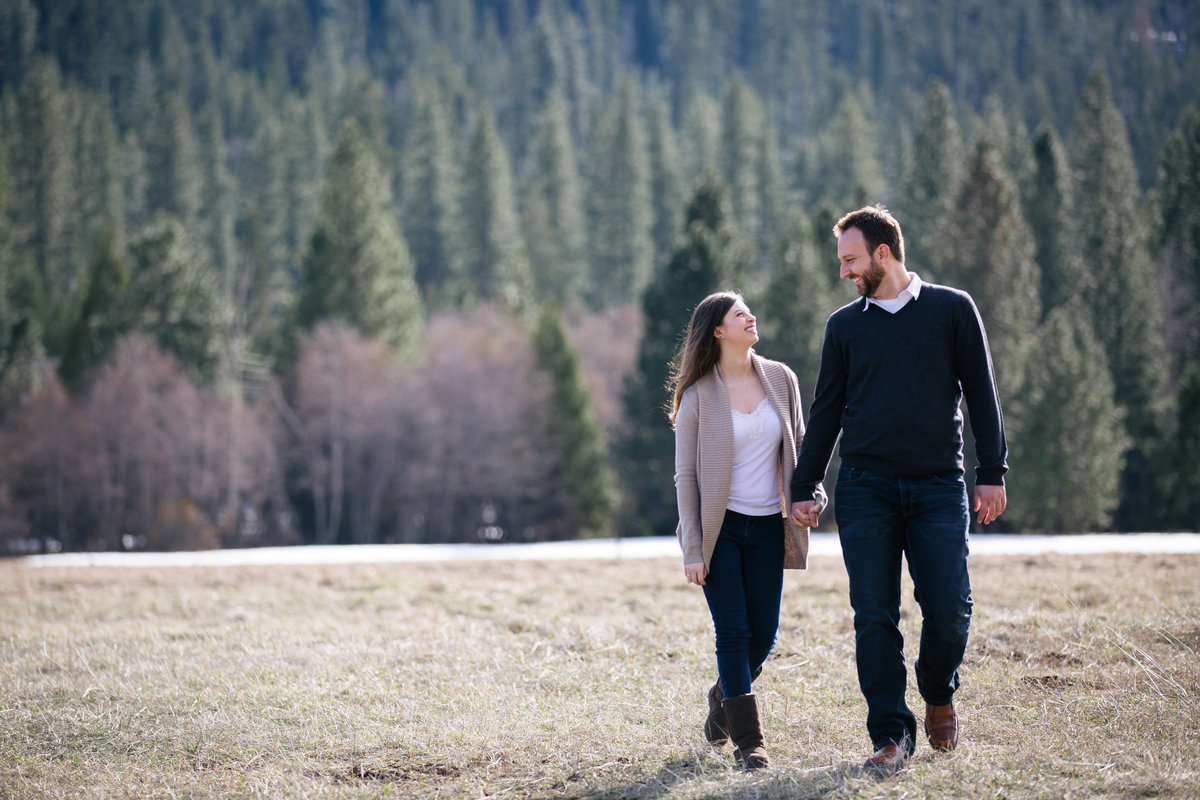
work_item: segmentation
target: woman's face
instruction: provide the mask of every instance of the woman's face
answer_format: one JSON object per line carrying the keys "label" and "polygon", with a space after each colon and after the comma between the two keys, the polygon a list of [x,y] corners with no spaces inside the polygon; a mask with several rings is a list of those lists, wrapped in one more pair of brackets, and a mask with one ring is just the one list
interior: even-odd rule
{"label": "woman's face", "polygon": [[756,325],[756,319],[751,313],[744,301],[739,299],[731,307],[724,316],[722,322],[716,328],[714,334],[720,345],[749,348],[755,344],[759,338]]}

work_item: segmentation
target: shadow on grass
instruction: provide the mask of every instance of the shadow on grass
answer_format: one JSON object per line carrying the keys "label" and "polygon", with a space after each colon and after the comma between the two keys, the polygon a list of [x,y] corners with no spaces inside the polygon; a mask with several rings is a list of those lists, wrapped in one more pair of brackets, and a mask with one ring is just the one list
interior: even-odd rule
{"label": "shadow on grass", "polygon": [[[791,800],[818,800],[842,789],[847,783],[860,781],[879,782],[892,778],[864,769],[861,763],[844,762],[840,765],[797,770],[775,767],[753,772],[745,772],[729,764],[698,758],[685,758],[667,762],[653,775],[639,781],[607,782],[597,776],[577,774],[540,793],[525,796],[530,800],[562,800],[567,797],[582,800],[653,800],[667,794],[679,785],[689,781],[705,781],[709,786],[702,787],[700,797],[769,800],[776,798]],[[359,763],[347,769],[313,774],[336,783],[370,784],[383,783],[404,786],[419,786],[464,777],[465,770],[442,762],[410,763],[373,764]]]}
{"label": "shadow on grass", "polygon": [[590,800],[651,800],[665,795],[678,785],[686,781],[706,778],[710,781],[724,774],[738,778],[739,786],[723,783],[700,796],[718,798],[787,798],[791,800],[816,800],[834,793],[850,781],[862,780],[877,781],[880,777],[864,770],[860,764],[847,762],[840,765],[796,771],[773,768],[747,774],[734,768],[716,768],[695,759],[667,763],[655,776],[644,781],[605,786],[579,787],[563,787],[562,792],[553,792],[530,800],[559,800],[567,796]]}

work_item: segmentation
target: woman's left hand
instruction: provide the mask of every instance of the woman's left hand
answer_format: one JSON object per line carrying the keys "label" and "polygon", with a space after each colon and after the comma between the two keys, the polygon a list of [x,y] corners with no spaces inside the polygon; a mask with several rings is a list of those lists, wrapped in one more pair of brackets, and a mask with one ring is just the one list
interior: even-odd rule
{"label": "woman's left hand", "polygon": [[707,573],[707,569],[703,561],[698,562],[686,563],[684,566],[685,577],[689,583],[693,583],[699,586],[704,586]]}

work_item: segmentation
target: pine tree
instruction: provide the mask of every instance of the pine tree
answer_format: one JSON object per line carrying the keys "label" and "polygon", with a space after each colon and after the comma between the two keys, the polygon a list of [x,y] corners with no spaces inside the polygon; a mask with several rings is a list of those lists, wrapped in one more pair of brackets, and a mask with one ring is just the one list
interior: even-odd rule
{"label": "pine tree", "polygon": [[[1040,442],[1024,435],[1025,417],[1017,400],[1023,395],[1026,363],[1036,343],[1036,333],[1041,314],[1038,292],[1041,277],[1034,259],[1035,242],[1020,208],[1019,196],[990,138],[984,137],[979,140],[948,229],[955,232],[950,262],[956,267],[946,282],[971,292],[988,333],[998,391],[1005,411],[1005,427],[1011,453],[1019,453],[1022,449],[1040,446]],[[967,475],[972,475],[976,464],[973,444],[967,450]],[[1040,476],[1045,480],[1054,480],[1054,473]]]}
{"label": "pine tree", "polygon": [[1078,241],[1079,225],[1075,211],[1073,183],[1067,154],[1053,127],[1042,125],[1035,134],[1034,143],[1035,171],[1026,205],[1026,216],[1036,243],[1035,259],[1041,270],[1041,296],[1043,317],[1074,298],[1087,295],[1092,278],[1084,264]]}
{"label": "pine tree", "polygon": [[[468,65],[468,84],[474,88],[478,101],[495,110],[497,127],[505,141],[510,141],[507,112],[505,102],[514,73],[514,57],[517,53],[511,53],[501,31],[497,7],[480,9],[481,22],[474,48],[474,57]],[[520,159],[513,153],[514,163],[520,163]],[[395,80],[388,80],[388,85],[392,85]]]}
{"label": "pine tree", "polygon": [[45,304],[43,289],[31,259],[19,255],[5,259],[0,265],[0,291],[4,296],[0,301],[0,422],[24,391],[36,387],[41,380],[46,351],[42,326]]}
{"label": "pine tree", "polygon": [[[117,322],[123,321],[129,331],[143,332],[153,337],[161,348],[174,354],[195,381],[207,383],[215,378],[232,312],[220,290],[219,280],[206,251],[175,218],[163,214],[132,242],[128,246],[129,285],[116,317]],[[108,260],[102,249],[101,261]],[[101,269],[113,269],[107,264]]]}
{"label": "pine tree", "polygon": [[884,179],[879,157],[878,143],[866,109],[869,105],[851,88],[842,94],[835,113],[820,136],[819,160],[815,178],[820,189],[817,196],[840,207],[856,207],[883,200]]}
{"label": "pine tree", "polygon": [[128,332],[134,320],[127,316],[130,278],[127,266],[116,250],[115,235],[110,233],[99,244],[91,261],[82,300],[72,319],[59,365],[59,374],[66,386],[77,390],[91,371],[105,363],[115,352],[119,339]]}
{"label": "pine tree", "polygon": [[389,181],[356,122],[345,122],[330,160],[328,175],[321,195],[319,212],[308,250],[302,262],[297,313],[300,328],[307,330],[328,319],[341,319],[368,335],[383,338],[401,352],[413,346],[421,334],[423,318],[420,296],[414,283],[412,261],[396,221]]}
{"label": "pine tree", "polygon": [[1200,417],[1200,361],[1192,361],[1185,369],[1178,392],[1177,417],[1174,436],[1169,446],[1166,469],[1162,471],[1163,489],[1167,507],[1164,517],[1168,528],[1194,531],[1200,530],[1200,471],[1195,468],[1200,459],[1200,426],[1195,423]]}
{"label": "pine tree", "polygon": [[17,84],[28,68],[36,48],[38,29],[38,9],[28,0],[17,0],[4,4],[0,9],[0,86],[9,86]]}
{"label": "pine tree", "polygon": [[[289,116],[295,109],[290,99],[284,99],[280,110],[264,114],[235,172],[239,202],[236,212],[234,252],[228,284],[236,299],[230,344],[246,350],[245,359],[262,359],[267,363],[284,363],[297,343],[287,339],[294,331],[296,292],[295,266],[303,260],[302,232],[310,229],[314,200],[321,187],[314,175],[325,171],[313,149],[311,157],[301,143],[311,139],[285,125],[281,116]],[[293,124],[305,119],[302,114]],[[316,163],[305,163],[309,157]]]}
{"label": "pine tree", "polygon": [[470,0],[440,0],[432,9],[434,18],[434,30],[438,41],[445,45],[453,58],[461,63],[468,61],[473,54],[473,46],[476,32],[475,28],[476,14],[475,3]]}
{"label": "pine tree", "polygon": [[1185,114],[1165,145],[1160,159],[1158,192],[1161,223],[1156,241],[1160,244],[1160,268],[1169,279],[1176,305],[1171,310],[1179,330],[1171,339],[1177,362],[1184,367],[1190,363],[1200,363],[1200,113],[1193,109]]}
{"label": "pine tree", "polygon": [[786,179],[784,175],[776,127],[772,122],[768,122],[762,134],[762,144],[756,169],[760,196],[759,203],[761,217],[758,238],[755,243],[759,264],[766,264],[775,256],[779,240],[783,233],[787,216]]}
{"label": "pine tree", "polygon": [[858,80],[867,83],[881,92],[894,91],[894,86],[903,86],[906,82],[905,69],[911,61],[902,45],[898,47],[892,36],[895,28],[893,5],[879,0],[860,5],[860,15],[858,20],[860,44],[857,73]]}
{"label": "pine tree", "polygon": [[446,109],[441,100],[422,84],[415,84],[412,125],[402,155],[402,200],[401,215],[405,239],[408,243],[415,265],[417,285],[430,297],[453,300],[463,273],[462,259],[461,178],[458,169],[459,160]]}
{"label": "pine tree", "polygon": [[[760,96],[739,77],[735,77],[726,89],[720,111],[720,137],[718,163],[723,180],[730,189],[731,203],[737,229],[754,252],[756,266],[764,267],[773,257],[784,219],[785,185],[776,129]],[[755,275],[739,276],[739,283],[748,291],[753,291]]]}
{"label": "pine tree", "polygon": [[1125,464],[1116,526],[1124,531],[1152,524],[1158,509],[1155,460],[1163,439],[1163,391],[1166,369],[1165,346],[1161,335],[1162,314],[1140,206],[1141,193],[1124,122],[1115,106],[1106,76],[1100,69],[1093,74],[1081,96],[1077,110],[1072,155],[1078,181],[1075,192],[1078,218],[1084,221],[1078,243],[1095,281],[1087,299],[1092,309],[1098,337],[1103,344],[1113,373],[1117,403],[1124,411],[1131,447]]}
{"label": "pine tree", "polygon": [[1015,134],[1009,115],[997,95],[990,92],[985,99],[982,111],[975,119],[968,138],[976,142],[986,139],[997,153],[1008,174],[1020,185],[1020,178],[1010,162],[1009,157],[1012,151]]}
{"label": "pine tree", "polygon": [[685,199],[681,177],[679,151],[670,119],[670,110],[666,100],[657,93],[647,98],[648,155],[650,175],[650,195],[653,218],[651,234],[654,244],[653,264],[657,265],[663,260],[673,247],[679,227],[678,215]]}
{"label": "pine tree", "polygon": [[709,174],[719,174],[718,160],[720,151],[721,125],[720,105],[708,94],[697,93],[690,98],[683,121],[680,139],[683,168],[683,178],[685,189],[694,188]]}
{"label": "pine tree", "polygon": [[682,108],[687,104],[694,108],[694,97],[715,91],[731,70],[721,38],[731,33],[721,29],[719,21],[713,18],[719,14],[712,3],[676,4],[665,9],[664,32],[662,46],[663,74],[668,82],[675,87],[678,106]]}
{"label": "pine tree", "polygon": [[233,300],[236,252],[235,229],[237,210],[237,197],[233,176],[229,171],[225,125],[219,105],[213,99],[202,108],[198,118],[199,159],[204,176],[201,183],[199,212],[205,232],[205,243],[211,251],[214,269],[222,276],[222,288],[229,300]]}
{"label": "pine tree", "polygon": [[149,134],[146,145],[148,183],[146,191],[146,202],[148,209],[173,215],[189,228],[194,225],[201,209],[204,178],[196,129],[183,91],[163,91],[158,99],[158,107],[149,121]]}
{"label": "pine tree", "polygon": [[139,52],[132,68],[130,86],[126,87],[126,96],[121,105],[117,119],[118,127],[124,130],[136,130],[138,137],[144,141],[150,139],[150,129],[158,102],[160,92],[158,80],[149,49]]}
{"label": "pine tree", "polygon": [[587,276],[586,239],[581,180],[569,123],[567,106],[560,92],[553,92],[539,115],[525,178],[524,201],[524,230],[532,266],[535,289],[540,296],[564,304],[582,295]]}
{"label": "pine tree", "polygon": [[643,125],[638,112],[640,106],[633,77],[627,74],[622,77],[609,110],[596,137],[589,191],[590,205],[589,248],[592,253],[592,274],[588,292],[591,302],[599,308],[638,298],[651,275],[653,250],[648,159]]}
{"label": "pine tree", "polygon": [[244,253],[253,240],[254,259],[269,273],[283,272],[293,260],[293,248],[299,244],[291,242],[289,234],[290,207],[298,198],[286,191],[289,174],[288,158],[285,148],[282,122],[273,114],[264,117],[248,147],[248,156],[241,171],[244,177],[241,193],[243,204],[239,211],[239,244]]}
{"label": "pine tree", "polygon": [[765,111],[761,99],[740,77],[735,77],[729,84],[722,99],[719,161],[720,173],[725,184],[728,188],[734,223],[747,240],[758,244],[762,223],[762,213],[759,165],[762,159],[763,131],[767,123]]}
{"label": "pine tree", "polygon": [[589,71],[600,90],[606,94],[616,89],[627,76],[623,74],[626,67],[622,59],[622,9],[619,3],[612,0],[579,0],[582,7],[579,13],[593,43],[589,51],[590,60]]}
{"label": "pine tree", "polygon": [[770,113],[784,130],[799,131],[816,93],[813,76],[812,55],[821,49],[806,32],[823,28],[819,17],[825,11],[817,4],[796,3],[792,0],[759,0],[760,13],[747,21],[747,41],[753,43],[746,54],[746,70],[750,82],[768,93],[764,98]]}
{"label": "pine tree", "polygon": [[831,225],[820,230],[801,214],[796,213],[780,238],[770,283],[760,299],[749,298],[751,310],[757,312],[761,341],[755,349],[767,357],[787,363],[796,373],[803,398],[809,403],[816,383],[826,320],[839,304],[832,284],[837,278],[836,261],[828,251],[832,250]]}
{"label": "pine tree", "polygon": [[8,414],[18,406],[20,396],[23,391],[36,385],[38,381],[36,362],[43,354],[36,332],[29,327],[30,322],[27,317],[13,319],[13,315],[9,312],[0,318],[0,373],[0,423],[7,421]]}
{"label": "pine tree", "polygon": [[[48,301],[63,308],[74,287],[77,266],[74,262],[69,232],[75,220],[73,195],[76,178],[69,96],[64,88],[59,70],[53,61],[36,59],[17,92],[15,126],[17,135],[12,146],[11,159],[16,196],[22,199],[11,206],[18,248],[32,255],[34,265],[49,294]],[[58,320],[45,320],[47,328],[56,328]]]}
{"label": "pine tree", "polygon": [[511,166],[490,112],[485,110],[480,116],[469,150],[464,174],[463,219],[466,236],[464,272],[469,289],[485,300],[494,300],[509,308],[520,308],[529,301],[532,290],[531,270],[518,223]]}
{"label": "pine tree", "polygon": [[348,119],[354,119],[377,156],[382,160],[387,157],[389,149],[389,114],[392,110],[386,95],[386,89],[379,80],[364,72],[356,71],[346,82],[342,91],[336,98],[333,105],[334,117],[339,124]]}
{"label": "pine tree", "polygon": [[37,285],[31,260],[17,250],[15,234],[9,216],[11,205],[16,202],[15,185],[8,167],[8,152],[2,128],[0,130],[0,422],[4,421],[6,413],[21,390],[33,386],[37,379],[37,363],[43,355],[39,322],[36,305],[29,299],[31,284]]}
{"label": "pine tree", "polygon": [[128,131],[122,138],[120,148],[120,159],[122,178],[122,194],[127,232],[139,232],[150,223],[151,213],[147,205],[147,190],[149,181],[146,170],[147,158],[141,139],[136,131]]}
{"label": "pine tree", "polygon": [[284,162],[284,181],[282,201],[285,208],[285,263],[291,265],[299,262],[309,242],[318,207],[320,190],[329,158],[329,144],[323,121],[323,112],[316,94],[312,93],[306,97],[290,94],[283,101],[281,141],[280,145]]}
{"label": "pine tree", "polygon": [[916,269],[929,280],[948,281],[953,268],[947,247],[949,238],[945,234],[945,221],[951,217],[960,192],[965,161],[959,129],[949,88],[936,78],[929,86],[921,106],[913,138],[912,161],[906,180],[902,198],[895,204],[903,222],[907,256]]}
{"label": "pine tree", "polygon": [[1035,243],[1021,207],[1018,192],[990,140],[984,137],[978,143],[954,213],[950,218],[949,230],[963,232],[956,236],[953,259],[957,266],[951,284],[968,290],[974,298],[987,327],[1001,398],[1013,397],[1020,389],[1020,379],[1041,315],[1039,295],[1040,273],[1034,258]]}
{"label": "pine tree", "polygon": [[1129,438],[1120,422],[1121,411],[1115,404],[1113,382],[1104,351],[1094,332],[1090,311],[1078,296],[1051,311],[1038,334],[1035,346],[1038,356],[1027,361],[1026,391],[1010,400],[1010,407],[1019,406],[1023,423],[1020,439],[1011,437],[1010,470],[1007,477],[1009,502],[1006,518],[1015,529],[1060,532],[1081,532],[1109,529],[1119,500],[1119,479]]}
{"label": "pine tree", "polygon": [[566,68],[565,44],[560,25],[563,16],[561,8],[556,8],[554,3],[543,2],[512,55],[514,59],[512,81],[513,85],[507,88],[506,94],[510,95],[511,130],[514,135],[509,139],[515,143],[515,158],[520,159],[526,156],[525,132],[535,127],[535,121],[546,107],[552,93],[563,97]]}
{"label": "pine tree", "polygon": [[76,132],[75,161],[78,166],[77,185],[73,188],[77,203],[75,215],[79,221],[80,247],[93,249],[110,233],[115,236],[118,248],[123,241],[126,223],[122,186],[120,140],[111,114],[102,97],[81,95],[80,123]]}
{"label": "pine tree", "polygon": [[190,91],[195,82],[194,64],[189,41],[179,18],[178,7],[170,3],[160,2],[152,15],[146,33],[148,47],[154,55],[156,72],[160,79],[160,86],[168,93],[177,93],[183,90]]}
{"label": "pine tree", "polygon": [[264,370],[285,364],[298,343],[291,339],[297,332],[291,324],[295,317],[296,290],[290,275],[271,258],[271,248],[262,218],[252,213],[239,221],[238,249],[236,253],[235,298],[230,334],[231,357],[246,363],[255,362]]}
{"label": "pine tree", "polygon": [[711,178],[698,186],[687,206],[681,240],[668,262],[642,296],[643,329],[635,371],[627,378],[623,399],[629,425],[620,447],[620,474],[625,485],[627,519],[625,529],[638,534],[663,534],[673,530],[677,519],[673,482],[673,436],[665,414],[670,364],[695,306],[707,295],[718,290],[736,269],[731,254],[732,239],[728,222],[731,212],[722,186]]}
{"label": "pine tree", "polygon": [[1008,143],[1005,158],[1006,168],[1023,197],[1028,196],[1031,186],[1036,175],[1037,163],[1033,145],[1033,137],[1024,121],[1019,118],[1012,118],[1011,112],[1004,111],[1007,124]]}
{"label": "pine tree", "polygon": [[592,130],[596,115],[594,107],[599,98],[588,65],[589,40],[577,14],[566,14],[562,23],[565,71],[562,82],[562,88],[571,111],[570,120],[571,131],[576,141],[584,141]]}
{"label": "pine tree", "polygon": [[[0,125],[0,418],[5,410],[4,405],[19,390],[36,384],[38,376],[38,360],[44,356],[43,325],[48,313],[43,282],[39,276],[32,252],[22,246],[15,208],[19,201],[17,174],[18,170],[10,169],[11,146],[7,135],[11,127]],[[5,118],[14,115],[11,109],[6,109]]]}
{"label": "pine tree", "polygon": [[1166,524],[1171,527],[1196,530],[1200,525],[1200,472],[1195,466],[1200,458],[1200,427],[1196,423],[1200,413],[1200,254],[1200,113],[1193,110],[1184,115],[1164,147],[1159,166],[1159,201],[1161,224],[1158,237],[1161,271],[1168,279],[1175,305],[1171,308],[1174,327],[1170,338],[1180,377],[1175,417],[1167,467],[1162,473],[1167,507]]}
{"label": "pine tree", "polygon": [[616,502],[613,477],[609,468],[603,434],[592,410],[590,397],[583,379],[578,355],[567,339],[560,312],[550,303],[542,308],[533,338],[533,347],[537,365],[550,381],[549,405],[544,420],[548,431],[549,457],[558,463],[549,472],[554,487],[545,496],[557,513],[556,526],[564,538],[602,534],[612,526],[611,516]]}
{"label": "pine tree", "polygon": [[13,312],[10,304],[9,291],[10,272],[16,257],[15,238],[10,216],[10,207],[15,198],[15,188],[9,167],[8,144],[4,128],[0,124],[0,336],[7,342],[8,332],[13,322]]}

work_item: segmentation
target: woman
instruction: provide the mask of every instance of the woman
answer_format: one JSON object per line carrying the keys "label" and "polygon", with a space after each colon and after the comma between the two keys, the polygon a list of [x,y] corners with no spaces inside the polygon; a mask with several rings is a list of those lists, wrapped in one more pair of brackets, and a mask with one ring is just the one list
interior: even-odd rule
{"label": "woman", "polygon": [[704,726],[706,738],[715,745],[732,738],[736,760],[750,770],[768,765],[753,683],[775,642],[779,619],[784,568],[807,568],[808,529],[793,528],[784,511],[790,507],[789,487],[804,429],[796,376],[786,365],[757,356],[752,349],[758,338],[755,319],[739,293],[721,292],[706,297],[694,310],[681,351],[672,366],[670,419],[675,432],[678,530],[687,581],[702,587],[714,621],[719,679],[709,691],[709,714]]}

